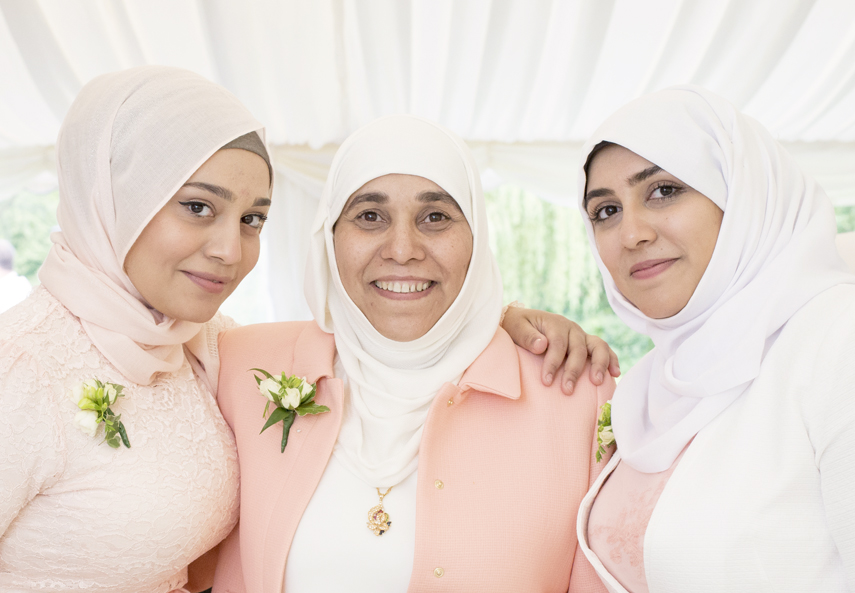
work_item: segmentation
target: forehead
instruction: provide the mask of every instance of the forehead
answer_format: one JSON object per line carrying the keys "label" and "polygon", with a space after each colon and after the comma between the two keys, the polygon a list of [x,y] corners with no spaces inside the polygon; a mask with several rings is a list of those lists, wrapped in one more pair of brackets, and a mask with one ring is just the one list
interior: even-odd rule
{"label": "forehead", "polygon": [[612,184],[623,181],[629,182],[625,173],[632,173],[649,168],[655,164],[620,145],[612,144],[602,148],[593,155],[588,166],[587,180],[589,189],[593,189],[596,184]]}
{"label": "forehead", "polygon": [[354,196],[372,192],[384,193],[391,199],[397,198],[414,197],[425,192],[445,193],[444,189],[431,180],[419,176],[406,174],[389,174],[373,179],[366,183],[350,196],[351,200]]}

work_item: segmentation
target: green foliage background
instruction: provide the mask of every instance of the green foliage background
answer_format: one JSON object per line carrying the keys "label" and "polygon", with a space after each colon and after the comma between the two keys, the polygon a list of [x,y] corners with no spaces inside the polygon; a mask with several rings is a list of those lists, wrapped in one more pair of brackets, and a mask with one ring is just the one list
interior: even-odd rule
{"label": "green foliage background", "polygon": [[607,341],[619,356],[622,370],[627,370],[653,346],[650,339],[631,330],[614,314],[608,304],[599,271],[591,253],[582,217],[576,209],[555,205],[517,187],[503,186],[486,194],[491,246],[497,258],[502,275],[506,303],[516,300],[529,307],[559,313],[578,322],[587,332],[599,335]]}
{"label": "green foliage background", "polygon": [[57,191],[45,194],[22,193],[6,200],[0,201],[0,238],[9,239],[16,249],[15,272],[28,278],[33,285],[38,283],[36,275],[50,248],[51,243],[49,237],[51,230],[56,224],[56,210],[59,200]]}
{"label": "green foliage background", "polygon": [[[600,335],[607,340],[620,357],[622,370],[626,371],[653,346],[649,339],[632,331],[615,316],[607,303],[600,274],[591,255],[582,218],[575,209],[549,203],[517,187],[503,186],[486,194],[491,246],[497,258],[502,275],[506,302],[516,300],[528,306],[562,314],[580,323],[586,331]],[[26,276],[34,285],[38,282],[36,274],[50,247],[49,233],[56,224],[58,194],[54,192],[42,195],[26,193],[0,202],[0,237],[9,239],[17,249],[16,272]],[[836,208],[838,232],[855,231],[855,206]],[[238,290],[230,299],[247,300],[233,305],[237,309],[254,307],[251,291],[242,293]],[[248,322],[264,321],[260,319],[244,319]]]}

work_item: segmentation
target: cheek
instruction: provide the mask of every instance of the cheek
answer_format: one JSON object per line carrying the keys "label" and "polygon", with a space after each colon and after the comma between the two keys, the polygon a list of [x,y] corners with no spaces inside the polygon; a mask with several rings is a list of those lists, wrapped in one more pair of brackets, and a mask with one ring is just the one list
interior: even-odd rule
{"label": "cheek", "polygon": [[350,291],[360,275],[365,266],[363,264],[365,247],[365,241],[361,241],[348,227],[337,226],[334,232],[334,251],[339,275],[346,289]]}
{"label": "cheek", "polygon": [[252,271],[256,265],[258,261],[260,253],[260,237],[257,235],[245,239],[242,243],[240,270],[240,278],[242,279]]}
{"label": "cheek", "polygon": [[596,248],[600,258],[614,280],[618,279],[620,275],[618,270],[620,247],[612,233],[608,231],[595,231],[594,234]]}
{"label": "cheek", "polygon": [[473,252],[473,238],[471,234],[468,230],[464,233],[460,233],[450,241],[445,244],[443,249],[442,258],[446,265],[445,265],[458,287],[462,285],[465,280],[471,260]]}

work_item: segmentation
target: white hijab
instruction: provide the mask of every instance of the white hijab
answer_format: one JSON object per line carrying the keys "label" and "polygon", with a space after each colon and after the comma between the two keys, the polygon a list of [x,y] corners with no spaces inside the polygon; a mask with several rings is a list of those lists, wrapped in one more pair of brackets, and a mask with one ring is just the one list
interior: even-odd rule
{"label": "white hijab", "polygon": [[[455,134],[431,122],[414,116],[390,116],[373,121],[350,136],[335,155],[313,228],[306,278],[306,298],[320,328],[335,335],[337,352],[344,367],[350,393],[335,454],[349,469],[372,486],[385,487],[396,485],[415,470],[422,431],[431,402],[445,382],[455,382],[489,344],[497,330],[501,310],[502,288],[499,271],[488,244],[486,211],[478,171],[468,147]],[[380,335],[348,296],[339,277],[334,251],[333,228],[349,197],[369,180],[392,173],[421,176],[438,184],[458,202],[473,233],[473,254],[462,289],[448,310],[424,336],[410,342],[397,342]]]}
{"label": "white hijab", "polygon": [[65,118],[56,144],[60,199],[57,216],[61,232],[52,234],[53,247],[38,275],[43,285],[79,319],[98,350],[132,382],[149,385],[158,372],[175,372],[183,363],[185,342],[202,365],[210,358],[205,337],[200,335],[202,324],[168,318],[148,307],[123,270],[125,257],[144,227],[186,181],[214,152],[235,138],[256,130],[263,140],[263,127],[231,93],[191,71],[158,66],[144,66],[97,77],[83,87]]}
{"label": "white hijab", "polygon": [[657,165],[708,197],[725,212],[713,256],[691,299],[682,311],[667,319],[650,319],[622,296],[597,253],[593,230],[584,208],[585,172],[580,175],[579,205],[587,222],[589,239],[601,271],[610,304],[619,317],[633,329],[651,337],[656,347],[625,375],[612,398],[612,425],[622,459],[638,471],[651,473],[668,469],[693,436],[738,398],[759,374],[764,357],[779,331],[800,308],[818,294],[837,284],[854,282],[834,246],[835,220],[832,205],[821,188],[800,170],[792,158],[758,122],[742,114],[723,99],[699,87],[681,86],[646,95],[624,106],[604,122],[582,149],[582,165],[602,140],[618,144]]}

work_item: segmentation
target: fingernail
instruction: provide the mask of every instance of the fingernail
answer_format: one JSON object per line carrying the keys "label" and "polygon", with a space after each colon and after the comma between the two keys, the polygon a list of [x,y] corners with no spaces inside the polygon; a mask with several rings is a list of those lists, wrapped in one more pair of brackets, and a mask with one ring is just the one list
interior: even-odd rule
{"label": "fingernail", "polygon": [[569,381],[566,383],[566,387],[567,391],[572,391],[574,387],[574,383],[573,381]]}
{"label": "fingernail", "polygon": [[603,381],[603,374],[602,372],[598,372],[596,375],[596,379],[598,383]]}
{"label": "fingernail", "polygon": [[554,378],[552,374],[547,374],[545,378],[547,384],[551,384]]}
{"label": "fingernail", "polygon": [[533,347],[537,347],[542,342],[542,338],[537,338],[533,343]]}

